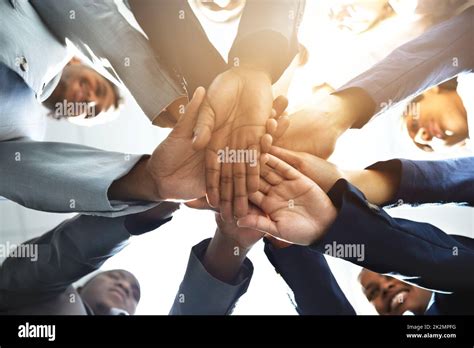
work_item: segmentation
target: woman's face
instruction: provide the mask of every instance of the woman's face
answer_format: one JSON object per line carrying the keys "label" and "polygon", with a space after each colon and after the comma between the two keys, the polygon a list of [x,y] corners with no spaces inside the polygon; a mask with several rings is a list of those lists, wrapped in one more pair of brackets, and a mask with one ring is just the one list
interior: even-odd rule
{"label": "woman's face", "polygon": [[417,102],[412,103],[407,110],[406,123],[409,134],[416,145],[426,151],[433,151],[440,146],[451,146],[462,142],[469,137],[467,118],[467,114],[460,97],[454,90],[447,90],[436,87],[425,92],[422,99]]}

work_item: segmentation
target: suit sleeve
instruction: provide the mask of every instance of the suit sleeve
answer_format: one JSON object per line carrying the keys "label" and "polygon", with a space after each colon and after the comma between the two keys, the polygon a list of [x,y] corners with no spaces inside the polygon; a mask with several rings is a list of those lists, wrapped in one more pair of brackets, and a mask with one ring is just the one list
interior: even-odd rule
{"label": "suit sleeve", "polygon": [[19,255],[31,257],[8,257],[0,267],[0,311],[6,311],[43,302],[51,299],[65,291],[70,285],[84,276],[98,269],[109,258],[123,248],[130,235],[124,226],[125,217],[112,219],[108,218],[87,216],[81,215],[68,220],[41,236],[24,243],[19,247],[27,251]]}
{"label": "suit sleeve", "polygon": [[235,65],[236,59],[242,63],[254,63],[257,59],[259,65],[267,70],[272,77],[273,82],[276,82],[298,52],[298,40],[297,36],[299,27],[304,13],[305,0],[248,0],[241,19],[237,36],[229,53],[229,65]]}
{"label": "suit sleeve", "polygon": [[177,294],[169,315],[227,315],[231,314],[239,298],[247,291],[253,272],[253,266],[250,260],[246,259],[238,276],[235,283],[231,284],[220,281],[207,272],[201,261],[204,254],[209,244],[210,239],[206,239],[192,248],[185,275]]}
{"label": "suit sleeve", "polygon": [[378,273],[391,275],[429,289],[451,292],[465,292],[474,290],[474,278],[470,275],[474,274],[474,240],[466,237],[448,235],[436,227],[426,223],[422,223],[391,217],[383,210],[367,202],[362,193],[342,178],[334,186],[328,194],[339,211],[337,218],[321,240],[311,246],[313,250],[324,253],[326,245],[338,244],[344,246],[363,245],[365,250],[363,259],[352,257],[349,253],[342,258]]}
{"label": "suit sleeve", "polygon": [[146,115],[151,121],[165,108],[175,100],[186,95],[180,81],[160,63],[150,46],[147,39],[130,25],[120,13],[113,0],[65,0],[61,1],[51,0],[31,0],[32,4],[52,33],[63,43],[67,38],[84,54],[95,63],[101,63],[104,59],[108,61],[112,68],[110,72],[126,86]]}
{"label": "suit sleeve", "polygon": [[[171,217],[158,217],[152,222],[147,220],[145,224],[138,224],[144,217],[140,215],[134,215],[112,218],[78,215],[65,221],[50,231],[21,245],[16,253],[11,252],[0,267],[0,312],[13,311],[23,307],[44,303],[63,293],[75,282],[87,275],[99,269],[105,261],[119,252],[125,247],[130,235],[139,235],[156,229],[170,221]],[[128,224],[129,220],[134,220],[135,224]]]}
{"label": "suit sleeve", "polygon": [[468,72],[474,69],[474,13],[474,7],[471,7],[461,14],[435,26],[418,37],[396,49],[384,59],[365,72],[356,77],[337,90],[341,91],[350,88],[362,88],[372,97],[376,106],[376,114],[393,105],[411,96],[417,95],[429,88],[445,81],[463,72]]}
{"label": "suit sleeve", "polygon": [[416,204],[429,203],[466,203],[474,207],[474,156],[454,159],[433,161],[416,161],[404,159],[398,159],[376,163],[367,168],[382,171],[387,171],[397,173],[400,177],[400,185],[393,201],[388,204],[401,200],[406,203]]}
{"label": "suit sleeve", "polygon": [[136,202],[111,201],[108,198],[108,190],[112,183],[128,173],[140,159],[143,155],[129,155],[121,153],[103,151],[93,148],[74,144],[50,142],[40,142],[23,140],[0,142],[0,195],[28,208],[43,211],[64,213],[79,212],[87,214],[100,215],[111,217],[136,213],[149,209],[158,203]]}
{"label": "suit sleeve", "polygon": [[278,249],[273,247],[269,242],[265,241],[265,252],[269,260],[275,268],[276,272],[280,274],[291,289],[294,295],[296,303],[296,309],[300,315],[357,315],[342,291],[333,275],[325,258],[322,254],[312,252],[308,247],[293,245],[286,248]]}

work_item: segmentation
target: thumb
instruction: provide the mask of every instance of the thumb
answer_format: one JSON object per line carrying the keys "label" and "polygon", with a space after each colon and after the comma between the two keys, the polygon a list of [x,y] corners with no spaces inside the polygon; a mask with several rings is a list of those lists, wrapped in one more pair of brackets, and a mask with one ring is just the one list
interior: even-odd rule
{"label": "thumb", "polygon": [[202,197],[202,198],[190,201],[185,203],[186,206],[193,209],[204,210],[210,210],[217,211],[217,210],[211,207],[207,201],[206,197]]}
{"label": "thumb", "polygon": [[193,127],[195,126],[198,115],[199,109],[204,99],[206,92],[203,87],[198,87],[195,92],[192,99],[187,105],[184,113],[180,118],[173,131],[180,134],[180,136],[187,137],[191,137],[193,133]]}
{"label": "thumb", "polygon": [[212,133],[214,129],[215,123],[215,113],[208,100],[205,100],[201,106],[194,131],[193,146],[194,150],[200,150],[206,147],[211,139]]}

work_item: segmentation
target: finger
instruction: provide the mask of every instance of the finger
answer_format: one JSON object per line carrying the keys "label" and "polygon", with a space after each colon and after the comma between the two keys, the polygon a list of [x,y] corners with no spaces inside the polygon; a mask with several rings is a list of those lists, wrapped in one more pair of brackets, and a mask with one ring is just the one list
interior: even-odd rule
{"label": "finger", "polygon": [[283,136],[284,133],[286,132],[290,125],[290,118],[287,116],[281,116],[277,121],[278,124],[275,132],[273,135],[273,137],[277,139]]}
{"label": "finger", "polygon": [[296,168],[299,168],[301,163],[302,157],[300,153],[288,150],[280,147],[274,146],[273,145],[270,149],[269,153],[274,156],[282,160],[287,163]]}
{"label": "finger", "polygon": [[278,185],[285,179],[277,173],[276,173],[274,169],[265,164],[261,166],[261,179],[265,180],[270,185],[274,186]]}
{"label": "finger", "polygon": [[212,208],[207,201],[206,197],[202,197],[202,198],[190,201],[183,203],[188,207],[193,209],[202,210],[211,210],[216,211],[216,209]]}
{"label": "finger", "polygon": [[211,139],[211,136],[214,129],[215,121],[215,113],[207,99],[205,99],[201,105],[198,113],[198,117],[194,128],[193,137],[193,148],[196,150],[201,150],[205,148],[208,144]]}
{"label": "finger", "polygon": [[260,167],[259,163],[260,155],[260,145],[253,145],[249,147],[249,161],[247,161],[246,170],[247,190],[249,193],[256,192],[258,189],[260,174]]}
{"label": "finger", "polygon": [[265,134],[261,139],[261,145],[260,143],[262,153],[266,153],[269,152],[272,145],[273,139],[271,135],[269,134]]}
{"label": "finger", "polygon": [[278,158],[273,155],[269,154],[264,155],[268,156],[268,160],[265,164],[272,168],[275,172],[285,179],[290,179],[288,180],[296,179],[301,175],[297,170],[287,163]]}
{"label": "finger", "polygon": [[274,236],[278,236],[278,230],[276,224],[271,220],[267,217],[262,216],[258,215],[248,215],[244,217],[237,220],[237,226],[243,228],[249,228],[257,230],[263,232],[268,233]]}
{"label": "finger", "polygon": [[233,222],[233,209],[232,205],[233,197],[233,183],[234,179],[232,173],[233,167],[231,163],[223,163],[221,166],[220,192],[220,207],[221,215],[222,219],[226,222]]}
{"label": "finger", "polygon": [[265,180],[261,178],[260,180],[259,187],[259,191],[256,191],[263,193],[267,195],[270,191],[272,187],[272,185],[270,184]]}
{"label": "finger", "polygon": [[242,217],[246,215],[248,211],[248,195],[246,187],[246,164],[243,162],[239,162],[233,164],[233,168],[234,200],[234,215],[237,217]]}
{"label": "finger", "polygon": [[269,118],[266,123],[266,129],[267,133],[271,135],[275,134],[276,131],[278,126],[278,121],[273,118]]}
{"label": "finger", "polygon": [[208,148],[205,153],[206,175],[206,189],[207,199],[211,207],[215,208],[219,207],[220,201],[220,197],[219,188],[220,178],[221,164],[218,160],[217,153],[212,150]]}
{"label": "finger", "polygon": [[178,122],[174,128],[176,132],[180,132],[182,136],[190,138],[193,134],[193,127],[195,126],[197,118],[199,113],[199,109],[205,97],[205,89],[202,87],[198,87],[195,92],[192,99],[188,104],[185,109],[185,113],[181,116]]}
{"label": "finger", "polygon": [[273,101],[273,105],[272,107],[276,112],[276,117],[278,117],[282,115],[288,106],[288,99],[285,97],[281,95],[280,95]]}
{"label": "finger", "polygon": [[249,195],[249,201],[256,206],[261,209],[265,195],[260,191],[258,191]]}

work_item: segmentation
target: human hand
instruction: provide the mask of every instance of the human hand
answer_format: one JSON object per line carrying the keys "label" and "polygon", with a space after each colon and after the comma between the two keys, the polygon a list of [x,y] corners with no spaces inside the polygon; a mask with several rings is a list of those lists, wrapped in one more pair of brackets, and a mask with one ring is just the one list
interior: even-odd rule
{"label": "human hand", "polygon": [[327,161],[307,153],[292,151],[274,146],[272,146],[268,152],[286,162],[308,177],[316,183],[327,193],[340,178],[345,179],[362,191],[369,201],[377,205],[382,205],[394,199],[399,188],[401,172],[400,166],[392,170],[378,170],[374,169],[352,170],[342,170],[333,164]]}
{"label": "human hand", "polygon": [[[195,137],[193,143],[194,149],[198,151],[206,148],[205,162],[206,166],[206,190],[209,203],[215,207],[219,207],[225,220],[230,221],[236,216],[246,216],[248,208],[248,192],[254,192],[258,189],[259,179],[259,161],[261,139],[266,132],[266,124],[272,113],[272,100],[271,80],[268,75],[258,70],[239,67],[230,69],[217,77],[212,83],[200,110],[194,133]],[[245,158],[233,161],[229,158],[225,158],[226,149],[233,152],[245,150]]]}
{"label": "human hand", "polygon": [[329,95],[321,101],[311,103],[301,110],[289,116],[290,120],[290,125],[288,130],[278,140],[275,136],[274,144],[280,147],[295,151],[306,152],[324,159],[328,158],[334,151],[337,139],[348,129],[352,127],[358,128],[363,126],[368,120],[372,116],[375,104],[369,95],[361,89],[357,88],[351,88],[341,92]]}
{"label": "human hand", "polygon": [[342,178],[346,178],[346,173],[338,168],[337,166],[325,160],[305,152],[298,152],[289,150],[275,146],[272,146],[269,151],[271,154],[289,164],[293,167],[316,183],[324,192],[328,192],[337,181]]}
{"label": "human hand", "polygon": [[199,108],[205,96],[205,92],[204,88],[200,87],[196,91],[193,97],[176,125],[166,139],[156,148],[148,162],[147,167],[153,178],[155,183],[157,192],[162,200],[169,199],[180,199],[185,200],[198,198],[205,195],[205,179],[204,150],[198,151],[194,150],[192,145],[193,133],[193,128],[197,119]]}
{"label": "human hand", "polygon": [[[215,233],[219,233],[224,237],[233,241],[233,245],[243,249],[248,250],[262,238],[266,234],[256,230],[247,228],[239,228],[237,225],[235,220],[228,222],[224,221],[220,215],[217,209],[210,206],[205,197],[203,198],[185,203],[189,208],[204,210],[211,210],[216,212],[215,218],[219,230]],[[257,207],[251,204],[249,206],[249,213],[253,215],[259,215],[264,216],[263,212]]]}
{"label": "human hand", "polygon": [[277,238],[297,244],[308,245],[321,238],[337,216],[337,211],[328,196],[311,180],[286,163],[272,155],[264,154],[261,162],[267,164],[263,166],[259,191],[249,196],[251,202],[260,208],[268,216],[254,215],[248,215],[239,219],[237,223],[239,227],[246,227],[268,233]]}

